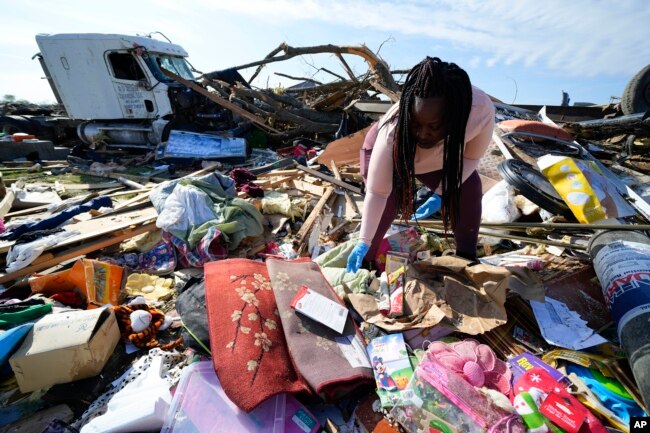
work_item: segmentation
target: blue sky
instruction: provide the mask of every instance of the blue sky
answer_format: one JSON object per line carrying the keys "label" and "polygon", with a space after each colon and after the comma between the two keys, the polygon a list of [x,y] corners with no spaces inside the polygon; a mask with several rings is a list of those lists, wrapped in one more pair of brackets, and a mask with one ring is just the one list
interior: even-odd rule
{"label": "blue sky", "polygon": [[[51,2],[28,0],[3,0],[2,5],[2,37],[0,41],[0,96],[8,94],[35,102],[54,101],[53,96],[33,55],[38,51],[34,38],[37,33],[100,33],[147,34],[158,30],[188,51],[190,62],[199,70],[208,72],[259,60],[283,42],[296,47],[326,44],[347,45],[366,45],[381,56],[394,69],[408,68],[428,55],[455,62],[467,70],[474,84],[507,103],[559,105],[562,90],[569,92],[572,102],[608,103],[611,96],[620,96],[628,80],[650,61],[650,8],[645,0],[593,1],[581,0],[518,1],[420,0],[402,1],[346,0],[241,0],[237,1],[203,0],[86,1],[62,0]],[[252,83],[260,87],[296,84],[273,73],[277,72],[329,81],[334,77],[316,71],[315,67],[325,67],[345,76],[337,59],[328,54],[273,64]],[[365,64],[352,56],[346,56],[356,73],[366,72]],[[255,68],[241,71],[247,79]]]}

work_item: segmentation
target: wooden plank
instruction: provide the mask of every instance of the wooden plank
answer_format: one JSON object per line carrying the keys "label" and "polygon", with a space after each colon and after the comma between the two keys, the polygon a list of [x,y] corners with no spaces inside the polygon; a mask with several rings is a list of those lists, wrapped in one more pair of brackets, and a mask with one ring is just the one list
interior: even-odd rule
{"label": "wooden plank", "polygon": [[66,183],[62,184],[65,190],[77,191],[80,190],[98,190],[114,188],[121,186],[116,182],[106,182],[104,183],[95,183],[91,184],[87,183],[77,184],[68,184]]}
{"label": "wooden plank", "polygon": [[323,208],[331,196],[334,192],[334,187],[328,187],[323,195],[319,200],[312,211],[303,224],[296,235],[296,238],[300,244],[303,244],[317,218],[320,214]]}
{"label": "wooden plank", "polygon": [[[346,201],[348,205],[355,213],[354,217],[361,215],[358,207],[356,203],[352,198],[349,192],[344,191],[344,196]],[[342,180],[337,166],[334,160],[331,160],[331,168],[334,175],[337,180]]]}
{"label": "wooden plank", "polygon": [[312,169],[301,165],[297,165],[297,168],[318,178],[329,182],[335,185],[357,194],[363,195],[361,189],[353,186],[345,182],[338,180],[334,177],[327,175]]}
{"label": "wooden plank", "polygon": [[360,150],[363,144],[366,135],[370,127],[368,127],[349,135],[333,141],[328,144],[323,152],[319,156],[317,160],[319,164],[329,164],[329,161],[334,160],[338,165],[349,164],[359,164],[360,156]]}
{"label": "wooden plank", "polygon": [[275,170],[257,175],[258,178],[262,178],[278,176],[282,176],[295,174],[299,173],[297,169],[289,169],[285,170]]}
{"label": "wooden plank", "polygon": [[268,189],[273,188],[275,188],[285,183],[287,183],[299,176],[298,173],[296,173],[291,175],[283,177],[282,178],[271,181],[270,181],[264,185],[264,188]]}
{"label": "wooden plank", "polygon": [[222,106],[264,128],[276,134],[281,134],[281,132],[268,125],[260,118],[218,95],[209,91],[203,87],[193,82],[162,68],[162,72],[169,77],[202,95],[208,98],[214,102]]}
{"label": "wooden plank", "polygon": [[9,274],[0,274],[0,284],[2,284],[56,265],[75,256],[84,255],[121,242],[125,240],[140,234],[155,230],[157,229],[155,223],[151,223],[132,229],[114,237],[105,238],[67,250],[58,254],[52,259],[36,264],[34,264]]}
{"label": "wooden plank", "polygon": [[[37,212],[46,210],[50,205],[43,205],[36,207],[27,209],[19,211],[12,212],[6,215],[8,217],[13,217],[29,215]],[[139,192],[141,191],[126,191],[116,192],[119,190],[125,188],[121,185],[118,186],[110,190],[104,191],[102,195],[107,196],[112,198],[117,197],[123,195],[127,195]],[[99,195],[95,192],[90,194],[84,197],[93,198]],[[152,188],[146,188],[142,191],[148,191]]]}
{"label": "wooden plank", "polygon": [[[64,229],[69,231],[74,230],[79,231],[80,234],[67,239],[61,243],[49,249],[87,240],[91,238],[104,235],[122,229],[131,225],[141,224],[157,217],[157,213],[153,207],[141,210],[136,210],[111,216],[94,218],[86,221],[66,225]],[[6,253],[15,242],[12,241],[0,241],[0,253]]]}
{"label": "wooden plank", "polygon": [[291,181],[289,186],[300,191],[304,193],[312,194],[318,196],[324,195],[326,188],[322,186],[313,184],[303,180],[295,179]]}
{"label": "wooden plank", "polygon": [[15,196],[13,190],[7,188],[5,197],[0,201],[0,218],[3,218],[8,215],[13,203]]}

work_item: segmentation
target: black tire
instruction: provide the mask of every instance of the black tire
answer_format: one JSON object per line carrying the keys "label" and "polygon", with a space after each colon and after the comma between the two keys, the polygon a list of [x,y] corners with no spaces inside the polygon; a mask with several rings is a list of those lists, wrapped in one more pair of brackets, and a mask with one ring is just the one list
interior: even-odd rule
{"label": "black tire", "polygon": [[621,108],[624,114],[629,115],[639,113],[644,113],[650,110],[650,64],[636,74],[628,83],[625,88],[621,101]]}
{"label": "black tire", "polygon": [[572,213],[570,209],[545,176],[538,170],[531,165],[523,161],[514,159],[510,159],[500,163],[497,167],[499,172],[506,182],[514,187],[525,197],[542,208],[554,214],[572,218]]}

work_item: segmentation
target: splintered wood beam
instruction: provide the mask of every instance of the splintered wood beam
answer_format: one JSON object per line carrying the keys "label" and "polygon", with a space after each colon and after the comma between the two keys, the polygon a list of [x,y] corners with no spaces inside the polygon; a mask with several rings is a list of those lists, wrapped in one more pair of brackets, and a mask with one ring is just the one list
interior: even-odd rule
{"label": "splintered wood beam", "polygon": [[318,178],[329,182],[333,184],[356,194],[363,195],[361,189],[353,186],[336,178],[322,173],[302,165],[298,164],[297,168]]}
{"label": "splintered wood beam", "polygon": [[162,72],[167,76],[175,80],[189,88],[206,97],[218,104],[262,127],[276,134],[280,134],[281,132],[273,128],[256,116],[227,100],[209,91],[203,87],[189,80],[187,80],[169,71],[162,68]]}
{"label": "splintered wood beam", "polygon": [[[348,191],[344,191],[344,196],[347,203],[352,208],[355,213],[354,217],[359,216],[360,212],[358,207],[356,203],[352,198]],[[341,176],[334,160],[331,160],[330,164],[332,171],[334,175],[337,180],[342,181]]]}
{"label": "splintered wood beam", "polygon": [[9,212],[13,204],[13,202],[15,198],[15,194],[13,190],[7,188],[6,193],[6,194],[2,200],[0,200],[0,218],[2,218],[6,216]]}
{"label": "splintered wood beam", "polygon": [[316,220],[320,214],[323,208],[326,204],[331,196],[334,192],[334,187],[328,187],[311,212],[301,227],[296,235],[296,238],[301,247],[303,243],[304,243],[308,236]]}

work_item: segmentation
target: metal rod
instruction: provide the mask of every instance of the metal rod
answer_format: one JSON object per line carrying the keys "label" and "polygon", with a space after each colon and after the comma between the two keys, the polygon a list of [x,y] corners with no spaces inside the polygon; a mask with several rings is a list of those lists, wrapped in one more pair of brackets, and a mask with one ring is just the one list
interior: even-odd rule
{"label": "metal rod", "polygon": [[[514,222],[512,223],[481,223],[481,227],[494,228],[542,228],[566,230],[622,230],[643,231],[650,230],[650,224],[592,224],[570,223],[552,223]],[[442,220],[422,220],[418,222],[421,226],[432,225],[443,226]],[[401,219],[397,219],[392,222],[398,224],[403,223]],[[417,220],[409,220],[409,224],[418,224]],[[359,220],[352,220],[358,222],[362,220],[358,219]]]}
{"label": "metal rod", "polygon": [[[580,250],[587,250],[587,246],[579,245],[575,244],[542,239],[498,233],[491,232],[479,231],[479,234],[483,236],[505,239],[515,240],[527,243],[534,243],[568,248]],[[426,227],[421,224],[425,230],[435,232],[444,232],[443,228]],[[351,221],[356,222],[362,221],[359,219],[354,219]],[[395,220],[394,223],[401,223],[401,220]]]}
{"label": "metal rod", "polygon": [[[512,235],[508,234],[494,233],[479,231],[479,235],[490,237],[505,239],[515,240],[527,243],[535,244],[534,243],[568,248],[573,249],[586,251],[588,246],[584,245],[580,245],[569,243],[548,240],[542,239],[519,236]],[[444,230],[440,229],[425,227],[425,230],[435,232],[444,232]]]}

